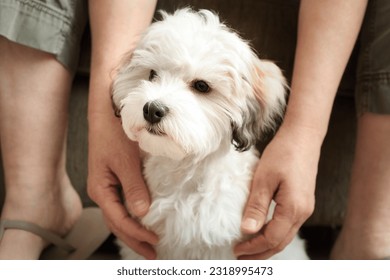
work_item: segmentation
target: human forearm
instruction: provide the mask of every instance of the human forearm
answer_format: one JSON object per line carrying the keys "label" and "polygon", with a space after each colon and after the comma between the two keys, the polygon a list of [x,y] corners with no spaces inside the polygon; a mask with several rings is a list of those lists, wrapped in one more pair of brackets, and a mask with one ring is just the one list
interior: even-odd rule
{"label": "human forearm", "polygon": [[[156,2],[155,0],[133,0],[129,1],[117,0],[91,0],[89,4],[92,36],[92,58],[89,97],[88,120],[89,127],[88,182],[88,194],[102,209],[109,227],[113,233],[135,251],[146,258],[155,258],[155,252],[150,244],[156,244],[158,239],[155,234],[143,228],[136,220],[129,216],[129,210],[136,216],[142,216],[147,213],[150,203],[150,197],[142,176],[137,144],[129,140],[124,133],[119,119],[115,117],[111,104],[111,97],[110,88],[117,69],[120,65],[123,55],[133,51],[142,33],[150,25]],[[124,204],[118,192],[118,184],[122,189]]]}
{"label": "human forearm", "polygon": [[[343,1],[335,0],[302,0],[300,13],[297,49],[289,102],[283,123],[275,136],[263,152],[255,171],[252,182],[251,190],[244,214],[242,226],[243,231],[250,234],[255,234],[261,229],[260,234],[248,241],[238,244],[235,248],[236,255],[243,259],[257,259],[268,258],[284,249],[293,239],[299,228],[312,213],[314,209],[316,176],[322,142],[326,133],[330,114],[337,88],[355,42],[365,10],[367,0],[347,0]],[[272,219],[263,228],[271,200],[276,201],[276,207]]]}
{"label": "human forearm", "polygon": [[307,0],[302,0],[299,17],[298,38],[294,69],[291,89],[291,93],[283,127],[296,128],[307,131],[318,139],[318,143],[321,143],[326,133],[331,110],[338,86],[357,37],[365,11],[367,0],[350,0],[346,1],[330,0],[317,1]]}
{"label": "human forearm", "polygon": [[112,112],[110,97],[110,87],[115,70],[119,65],[123,55],[132,51],[135,47],[142,33],[150,24],[156,4],[156,0],[137,0],[127,1],[117,0],[113,1],[99,0],[90,0],[89,4],[89,8],[92,36],[92,52],[91,75],[90,92],[89,109],[88,113],[90,122],[93,121],[90,115]]}

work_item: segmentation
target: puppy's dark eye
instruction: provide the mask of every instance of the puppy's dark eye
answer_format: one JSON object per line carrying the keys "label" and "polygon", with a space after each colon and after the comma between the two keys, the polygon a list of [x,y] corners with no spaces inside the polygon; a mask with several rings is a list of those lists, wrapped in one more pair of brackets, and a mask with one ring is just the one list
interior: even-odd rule
{"label": "puppy's dark eye", "polygon": [[210,88],[206,81],[200,80],[196,80],[192,83],[192,87],[197,91],[201,93],[208,93],[210,90]]}
{"label": "puppy's dark eye", "polygon": [[149,76],[149,81],[153,81],[157,75],[156,71],[155,70],[151,70]]}

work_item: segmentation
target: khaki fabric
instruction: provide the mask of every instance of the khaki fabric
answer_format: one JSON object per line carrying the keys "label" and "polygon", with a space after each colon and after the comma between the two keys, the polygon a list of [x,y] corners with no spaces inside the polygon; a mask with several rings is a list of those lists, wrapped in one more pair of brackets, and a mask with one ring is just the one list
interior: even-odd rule
{"label": "khaki fabric", "polygon": [[80,43],[88,17],[88,11],[87,0],[0,0],[0,35],[14,42],[53,54],[66,68],[73,72],[77,66],[80,47]]}

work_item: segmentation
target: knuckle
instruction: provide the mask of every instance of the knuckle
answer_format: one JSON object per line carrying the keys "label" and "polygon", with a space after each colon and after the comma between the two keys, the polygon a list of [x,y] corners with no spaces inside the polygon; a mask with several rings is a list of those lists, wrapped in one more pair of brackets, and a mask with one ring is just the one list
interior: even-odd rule
{"label": "knuckle", "polygon": [[123,195],[127,198],[130,198],[135,196],[140,195],[140,190],[136,187],[133,186],[135,185],[125,185],[127,186],[122,185],[122,191]]}
{"label": "knuckle", "polygon": [[136,231],[133,227],[131,231],[128,227],[129,226],[126,226],[125,218],[123,217],[122,219],[114,222],[114,226],[117,232],[119,232],[119,233],[127,236],[130,237],[134,238],[134,236]]}
{"label": "knuckle", "polygon": [[314,211],[314,200],[308,199],[307,199],[302,202],[303,203],[298,204],[298,211],[299,215],[305,219],[309,217]]}
{"label": "knuckle", "polygon": [[292,201],[291,200],[290,206],[287,212],[290,217],[294,220],[304,220],[311,216],[311,215],[314,211],[314,200],[312,199],[304,199],[300,198]]}
{"label": "knuckle", "polygon": [[273,252],[276,253],[278,253],[284,250],[286,246],[281,243],[279,244],[273,248]]}
{"label": "knuckle", "polygon": [[114,232],[121,233],[123,233],[124,225],[123,227],[123,222],[120,222],[124,219],[122,217],[121,220],[115,220],[111,221],[111,226]]}
{"label": "knuckle", "polygon": [[96,189],[97,188],[93,185],[89,183],[87,185],[87,194],[92,200],[96,202],[98,199],[98,195]]}
{"label": "knuckle", "polygon": [[90,198],[94,200],[96,199],[96,193],[94,189],[92,187],[88,186],[87,189],[87,193]]}
{"label": "knuckle", "polygon": [[255,202],[252,203],[248,205],[248,209],[247,213],[251,216],[266,216],[268,212],[268,207],[265,207],[259,203]]}
{"label": "knuckle", "polygon": [[267,245],[268,250],[277,250],[281,244],[279,240],[277,240],[274,238],[267,235],[265,235],[264,238],[266,242],[266,247]]}
{"label": "knuckle", "polygon": [[301,214],[305,217],[303,218],[307,218],[311,216],[314,211],[314,206],[310,205],[308,206],[304,209],[303,208],[303,213]]}
{"label": "knuckle", "polygon": [[147,191],[145,187],[144,187],[140,184],[132,184],[128,186],[122,186],[122,189],[123,193],[127,200],[133,201],[134,200],[145,199],[147,196]]}
{"label": "knuckle", "polygon": [[[122,217],[121,220],[117,221],[114,225],[115,229],[122,234],[133,239],[138,241],[142,239],[142,231],[143,227],[132,218],[129,216],[125,217]],[[129,219],[133,221],[134,222],[129,223],[129,222],[125,220]]]}
{"label": "knuckle", "polygon": [[267,245],[266,245],[268,250],[269,250],[274,254],[278,253],[284,250],[287,245],[285,242],[272,237],[266,236],[265,235],[265,240]]}

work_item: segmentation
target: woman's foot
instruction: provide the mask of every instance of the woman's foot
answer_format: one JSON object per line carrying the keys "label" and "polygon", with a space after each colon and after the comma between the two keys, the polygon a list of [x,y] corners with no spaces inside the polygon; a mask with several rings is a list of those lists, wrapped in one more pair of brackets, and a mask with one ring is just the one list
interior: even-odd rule
{"label": "woman's foot", "polygon": [[[40,226],[62,236],[69,232],[82,213],[82,205],[79,196],[72,186],[67,176],[57,182],[46,186],[27,186],[9,188],[2,212],[1,219],[27,221]],[[0,243],[0,259],[38,259],[42,251],[49,244],[38,236],[32,233],[23,230],[13,229],[6,229]]]}

